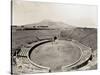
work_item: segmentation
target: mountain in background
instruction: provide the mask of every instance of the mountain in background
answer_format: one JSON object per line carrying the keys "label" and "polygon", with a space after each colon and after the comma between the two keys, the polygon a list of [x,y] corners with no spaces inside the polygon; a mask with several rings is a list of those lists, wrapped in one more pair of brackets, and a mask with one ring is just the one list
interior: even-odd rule
{"label": "mountain in background", "polygon": [[30,24],[22,25],[26,28],[30,28],[34,26],[48,26],[48,28],[73,28],[74,26],[69,25],[62,22],[57,22],[49,20],[44,20],[38,23]]}
{"label": "mountain in background", "polygon": [[67,24],[63,22],[54,21],[48,20],[45,20],[41,21],[37,23],[27,24],[18,26],[16,25],[11,26],[13,27],[17,27],[18,28],[22,27],[27,28],[36,28],[34,27],[39,28],[40,25],[40,29],[42,27],[43,28],[44,27],[56,29],[56,28],[60,29],[58,28],[62,29],[65,28],[63,29],[70,28],[91,28],[89,27],[78,27]]}

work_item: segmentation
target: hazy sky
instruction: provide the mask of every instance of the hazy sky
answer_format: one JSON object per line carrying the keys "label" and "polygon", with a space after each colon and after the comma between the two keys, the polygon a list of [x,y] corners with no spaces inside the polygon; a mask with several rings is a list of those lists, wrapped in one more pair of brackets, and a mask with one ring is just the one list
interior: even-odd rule
{"label": "hazy sky", "polygon": [[67,24],[76,26],[89,27],[96,27],[97,25],[97,7],[95,6],[89,5],[91,6],[87,5],[79,5],[73,4],[75,5],[69,4],[65,4],[49,3],[42,3],[38,2],[26,1],[13,0],[13,9],[12,13],[13,21],[12,20],[14,26],[15,25],[21,25],[34,23],[39,22],[43,20],[45,20],[58,21],[63,22]]}

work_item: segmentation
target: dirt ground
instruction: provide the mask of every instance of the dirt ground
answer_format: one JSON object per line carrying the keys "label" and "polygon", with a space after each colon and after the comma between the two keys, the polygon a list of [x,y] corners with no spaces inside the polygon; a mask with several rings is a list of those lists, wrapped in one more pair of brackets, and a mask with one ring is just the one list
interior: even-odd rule
{"label": "dirt ground", "polygon": [[31,60],[37,64],[43,66],[52,68],[50,69],[52,70],[61,70],[61,67],[64,66],[70,65],[74,63],[79,60],[81,56],[81,52],[80,48],[75,45],[75,44],[70,41],[60,40],[56,40],[55,42],[51,42],[43,44],[35,48],[35,50],[33,50],[30,56],[31,56]]}

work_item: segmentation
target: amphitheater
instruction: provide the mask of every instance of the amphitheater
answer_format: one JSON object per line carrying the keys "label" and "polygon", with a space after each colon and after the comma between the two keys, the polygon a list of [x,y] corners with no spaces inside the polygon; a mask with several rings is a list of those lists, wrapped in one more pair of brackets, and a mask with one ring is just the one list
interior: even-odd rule
{"label": "amphitheater", "polygon": [[[95,52],[97,48],[97,33],[96,29],[88,28],[77,28],[73,29],[66,29],[62,31],[60,31],[60,35],[57,30],[47,30],[29,31],[19,31],[15,34],[13,35],[17,35],[16,37],[14,36],[13,39],[13,40],[17,39],[14,43],[13,41],[14,46],[12,47],[18,47],[16,46],[20,45],[19,41],[25,45],[23,46],[22,46],[20,51],[18,53],[18,60],[21,61],[17,63],[20,65],[17,65],[16,70],[17,72],[28,73],[33,73],[50,72],[57,72],[77,70],[85,70],[90,69],[96,65],[96,56]],[[34,32],[34,36],[31,34],[27,34],[31,32]],[[54,38],[55,35],[57,38],[56,40],[52,39]],[[21,68],[19,67],[22,66]],[[92,63],[92,67],[91,65]],[[22,35],[24,36],[21,36]],[[36,37],[37,36],[39,37]]]}

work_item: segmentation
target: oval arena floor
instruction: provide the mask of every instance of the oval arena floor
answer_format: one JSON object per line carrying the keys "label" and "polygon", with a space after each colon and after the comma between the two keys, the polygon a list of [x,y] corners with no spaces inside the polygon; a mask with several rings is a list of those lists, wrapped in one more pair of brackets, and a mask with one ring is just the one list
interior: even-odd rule
{"label": "oval arena floor", "polygon": [[50,42],[42,44],[38,46],[33,50],[32,51],[30,55],[30,57],[31,61],[41,66],[49,67],[52,71],[60,71],[63,66],[69,66],[75,63],[81,58],[82,52],[80,48],[74,43],[70,42],[72,41],[58,40],[53,41],[55,42]]}

